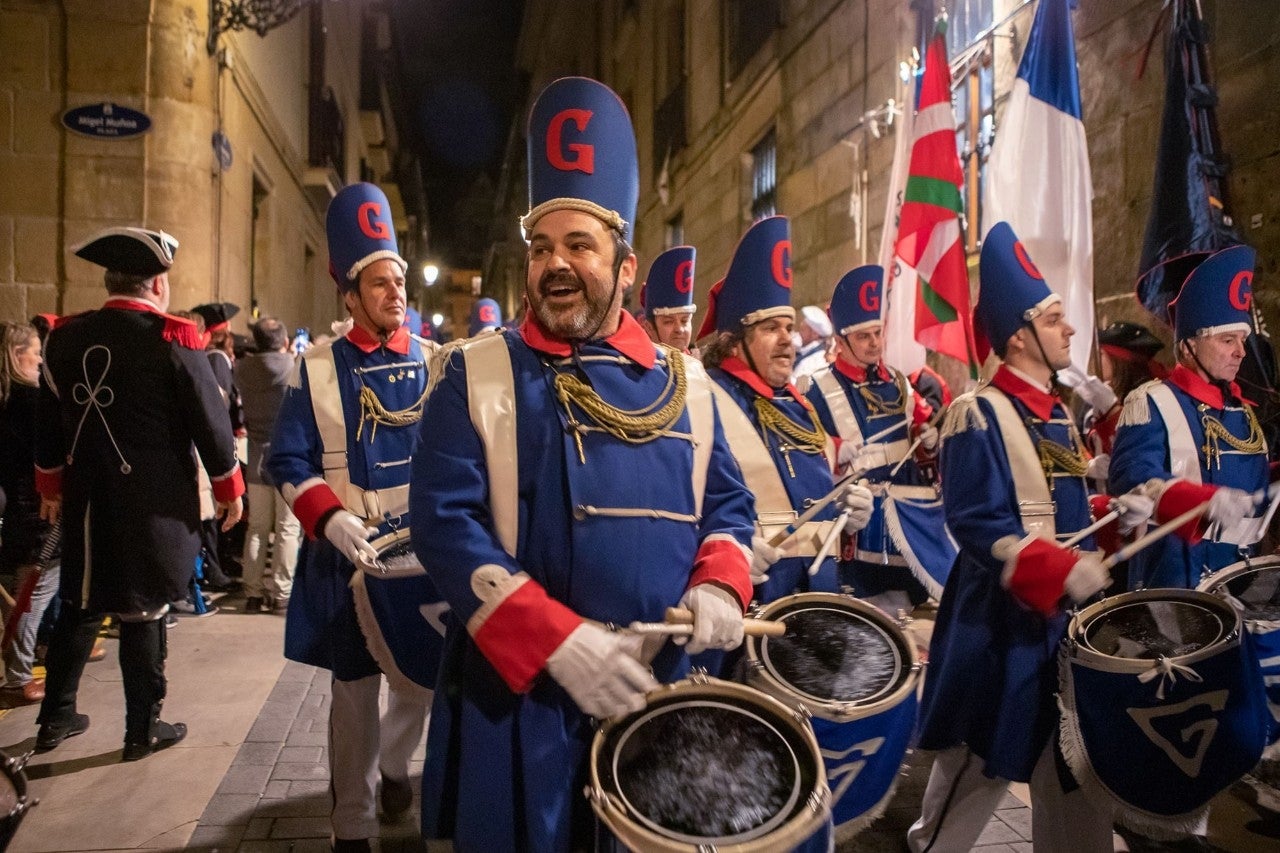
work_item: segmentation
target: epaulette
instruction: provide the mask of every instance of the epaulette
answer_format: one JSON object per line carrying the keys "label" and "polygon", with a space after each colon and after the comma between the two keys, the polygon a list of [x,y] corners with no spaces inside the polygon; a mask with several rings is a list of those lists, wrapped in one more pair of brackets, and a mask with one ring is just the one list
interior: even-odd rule
{"label": "epaulette", "polygon": [[1151,380],[1137,387],[1126,396],[1121,414],[1116,426],[1139,425],[1149,423],[1151,419],[1148,395],[1153,386],[1161,384],[1162,380]]}
{"label": "epaulette", "polygon": [[453,355],[462,352],[471,347],[489,340],[502,340],[505,347],[505,339],[500,335],[488,335],[476,338],[459,338],[438,346],[428,357],[428,364],[429,378],[427,388],[428,397],[443,379],[446,367]]}
{"label": "epaulette", "polygon": [[964,393],[955,398],[947,410],[941,432],[941,438],[945,439],[958,433],[972,430],[985,431],[988,427],[987,421],[978,405],[977,391]]}
{"label": "epaulette", "polygon": [[168,314],[161,314],[165,322],[162,336],[166,341],[175,342],[184,347],[195,350],[200,350],[204,349],[202,338],[195,323],[188,319]]}

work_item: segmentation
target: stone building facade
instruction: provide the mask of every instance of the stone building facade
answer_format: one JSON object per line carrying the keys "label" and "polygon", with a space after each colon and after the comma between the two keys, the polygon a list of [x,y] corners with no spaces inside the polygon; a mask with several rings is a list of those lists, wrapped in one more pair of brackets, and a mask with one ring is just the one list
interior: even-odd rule
{"label": "stone building facade", "polygon": [[[328,273],[323,218],[329,197],[346,183],[362,179],[380,182],[391,200],[404,255],[411,258],[425,237],[420,180],[399,150],[391,106],[396,86],[381,58],[388,45],[386,12],[377,2],[310,4],[263,36],[250,29],[221,31],[226,0],[0,0],[0,319],[20,320],[41,312],[72,313],[96,307],[104,297],[99,269],[73,256],[69,248],[104,227],[139,224],[171,232],[182,244],[171,276],[174,310],[209,301],[229,301],[243,307],[232,328],[242,332],[256,310],[323,334],[344,312]],[[113,103],[147,114],[151,131],[130,139],[98,139],[63,129],[59,117],[71,107]]]}
{"label": "stone building facade", "polygon": [[[933,14],[947,6],[957,121],[978,131],[960,134],[962,162],[976,170],[984,158],[1029,32],[1037,0],[659,0],[608,0],[598,3],[528,0],[518,57],[533,97],[551,79],[571,73],[597,77],[617,90],[631,111],[639,143],[641,191],[635,242],[641,270],[664,248],[681,242],[697,246],[697,303],[704,308],[706,290],[723,275],[739,237],[767,202],[793,222],[794,304],[823,303],[843,271],[878,258],[897,128],[887,122],[889,98],[902,105],[907,96],[899,68],[931,30]],[[1094,184],[1095,290],[1099,320],[1135,319],[1151,324],[1131,296],[1149,207],[1164,92],[1164,26],[1156,29],[1144,76],[1136,73],[1163,4],[1157,0],[1081,0],[1073,14],[1082,99]],[[1272,0],[1203,0],[1223,148],[1231,161],[1229,206],[1242,237],[1260,253],[1255,288],[1266,319],[1276,326],[1280,297],[1267,292],[1280,260],[1280,197],[1272,191],[1280,174],[1275,137],[1280,131],[1280,110],[1266,82],[1280,76],[1280,32]],[[520,285],[515,259],[522,247],[512,225],[491,255],[485,291]],[[512,180],[497,209],[503,224],[527,209],[523,180]],[[512,152],[511,172],[522,170],[523,146]],[[771,198],[760,198],[760,178],[772,179]],[[977,222],[972,222],[970,246],[977,248]],[[760,169],[761,157],[773,159],[772,169]]]}

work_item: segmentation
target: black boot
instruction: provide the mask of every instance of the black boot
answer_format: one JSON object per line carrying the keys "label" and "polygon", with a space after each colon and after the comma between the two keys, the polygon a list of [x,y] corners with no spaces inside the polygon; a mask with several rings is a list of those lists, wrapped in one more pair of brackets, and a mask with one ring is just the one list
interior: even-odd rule
{"label": "black boot", "polygon": [[149,736],[146,740],[136,742],[126,741],[123,752],[123,761],[134,761],[144,758],[153,753],[171,746],[182,740],[187,735],[187,726],[183,723],[176,723],[170,724],[155,717],[151,723]]}

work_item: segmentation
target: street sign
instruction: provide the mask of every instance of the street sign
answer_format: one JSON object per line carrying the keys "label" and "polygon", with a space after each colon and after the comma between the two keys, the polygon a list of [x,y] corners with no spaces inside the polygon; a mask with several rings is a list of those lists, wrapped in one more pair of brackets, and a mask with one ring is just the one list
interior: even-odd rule
{"label": "street sign", "polygon": [[69,130],[85,136],[106,139],[126,139],[145,134],[151,127],[151,119],[146,114],[121,105],[106,102],[77,107],[67,110],[61,117],[62,124]]}
{"label": "street sign", "polygon": [[233,155],[231,143],[225,134],[220,130],[214,132],[211,140],[217,162],[221,171],[225,172],[229,170],[233,161]]}

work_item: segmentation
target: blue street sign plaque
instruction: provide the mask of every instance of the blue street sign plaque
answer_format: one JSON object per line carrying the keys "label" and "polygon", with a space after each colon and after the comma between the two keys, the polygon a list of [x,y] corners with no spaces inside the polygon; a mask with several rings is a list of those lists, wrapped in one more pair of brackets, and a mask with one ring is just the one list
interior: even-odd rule
{"label": "blue street sign plaque", "polygon": [[121,105],[106,102],[77,107],[67,110],[61,117],[62,124],[69,130],[79,134],[95,138],[108,139],[126,139],[145,134],[151,127],[151,119],[146,114]]}

